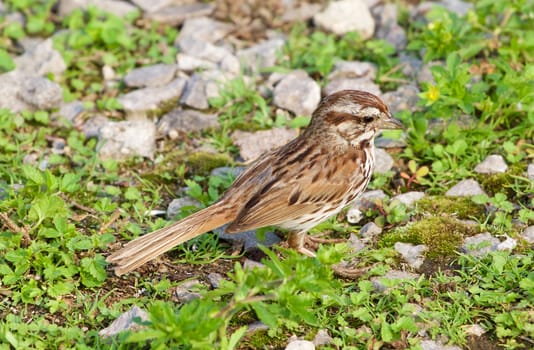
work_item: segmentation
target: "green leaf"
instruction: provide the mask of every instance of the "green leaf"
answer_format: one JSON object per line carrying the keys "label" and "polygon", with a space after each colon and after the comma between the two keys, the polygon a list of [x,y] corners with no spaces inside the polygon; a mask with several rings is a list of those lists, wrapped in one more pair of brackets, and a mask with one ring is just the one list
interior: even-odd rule
{"label": "green leaf", "polygon": [[34,167],[29,165],[23,165],[22,168],[23,173],[26,178],[31,181],[38,185],[42,185],[45,182],[43,174],[41,171]]}

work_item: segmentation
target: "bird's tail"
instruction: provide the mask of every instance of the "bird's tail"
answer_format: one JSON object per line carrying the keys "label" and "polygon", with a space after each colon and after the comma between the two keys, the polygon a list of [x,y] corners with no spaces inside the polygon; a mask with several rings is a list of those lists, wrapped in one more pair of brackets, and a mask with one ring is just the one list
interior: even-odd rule
{"label": "bird's tail", "polygon": [[206,232],[221,226],[231,221],[235,218],[235,214],[232,208],[225,207],[224,203],[220,202],[195,213],[169,226],[147,234],[127,243],[124,247],[106,258],[107,261],[116,265],[114,270],[116,275],[120,276],[133,270],[178,245],[194,238]]}

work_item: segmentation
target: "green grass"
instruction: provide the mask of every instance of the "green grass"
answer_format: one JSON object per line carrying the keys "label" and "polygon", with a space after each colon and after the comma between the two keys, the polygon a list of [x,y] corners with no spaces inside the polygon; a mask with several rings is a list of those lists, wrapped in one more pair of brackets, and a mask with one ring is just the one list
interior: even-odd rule
{"label": "green grass", "polygon": [[[278,115],[269,96],[259,93],[259,84],[240,77],[222,86],[220,98],[210,100],[210,108],[218,112],[220,128],[165,141],[154,161],[136,158],[121,163],[98,158],[96,139],[87,139],[69,123],[52,117],[52,111],[14,113],[0,110],[0,348],[55,349],[163,348],[232,349],[283,347],[292,334],[309,339],[320,329],[327,329],[334,343],[323,348],[416,348],[422,338],[418,331],[424,329],[430,338],[466,347],[478,342],[466,333],[466,327],[478,323],[488,332],[482,338],[496,348],[528,349],[534,341],[534,249],[521,240],[515,252],[495,252],[479,259],[457,253],[463,237],[485,231],[518,239],[518,233],[534,222],[534,186],[525,176],[527,165],[533,161],[534,89],[534,7],[530,1],[476,1],[474,10],[462,18],[441,9],[429,12],[426,23],[409,21],[405,7],[401,9],[401,23],[408,32],[408,53],[426,61],[443,60],[443,65],[432,68],[435,84],[422,84],[418,111],[398,113],[407,128],[407,148],[394,155],[399,170],[374,177],[370,187],[383,189],[390,197],[409,190],[425,191],[427,196],[412,208],[385,200],[365,213],[365,222],[374,221],[383,228],[383,233],[365,249],[354,254],[344,245],[321,246],[315,259],[282,249],[263,249],[265,268],[243,270],[241,255],[209,233],[187,243],[126,277],[116,278],[104,259],[108,252],[128,240],[167,224],[166,220],[149,216],[150,210],[163,207],[182,192],[207,207],[219,197],[234,179],[209,176],[214,167],[235,165],[236,148],[228,135],[233,131],[306,126],[308,117]],[[63,77],[48,76],[62,85],[66,101],[81,99],[93,114],[99,112],[114,119],[124,118],[115,96],[127,92],[126,86],[102,84],[101,69],[106,64],[120,76],[135,67],[175,61],[177,29],[140,20],[137,13],[122,19],[91,8],[59,19],[52,12],[53,1],[5,0],[7,10],[23,12],[27,21],[0,26],[0,72],[13,69],[18,40],[29,36],[54,37],[54,44],[68,63]],[[288,30],[288,40],[273,71],[304,69],[322,85],[328,83],[328,75],[337,59],[373,61],[379,67],[376,82],[386,92],[407,80],[399,71],[399,52],[381,40],[362,41],[354,34],[338,37],[299,24]],[[398,241],[429,245],[423,275],[416,280],[383,282],[389,289],[378,293],[370,280],[405,266],[392,247]],[[151,318],[140,331],[123,333],[115,339],[102,339],[97,333],[134,304],[147,310]],[[477,178],[487,194],[469,199],[444,197],[445,191],[461,179]],[[502,154],[510,168],[506,173],[488,176],[475,175],[473,168],[489,154]],[[311,231],[345,239],[361,227],[348,225],[341,214]],[[202,298],[183,304],[174,303],[173,289],[185,279],[198,279]],[[366,271],[357,281],[336,278],[330,266],[351,259]],[[215,271],[226,277],[218,289],[209,288],[206,275]],[[258,320],[268,325],[270,330],[246,334],[246,325]],[[50,145],[55,137],[65,141],[64,152],[53,152]],[[200,152],[195,145],[212,145],[217,153]],[[200,208],[183,208],[180,218]],[[466,225],[457,219],[475,219],[476,225]],[[428,122],[441,117],[441,128]],[[174,101],[161,107],[161,112],[172,107]]]}

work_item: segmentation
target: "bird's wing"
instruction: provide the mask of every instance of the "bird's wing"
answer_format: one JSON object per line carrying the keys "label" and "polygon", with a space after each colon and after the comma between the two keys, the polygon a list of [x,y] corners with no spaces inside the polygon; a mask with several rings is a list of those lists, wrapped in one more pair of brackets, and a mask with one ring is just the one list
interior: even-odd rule
{"label": "bird's wing", "polygon": [[[358,157],[344,154],[334,157],[328,157],[326,154],[320,157],[316,157],[311,160],[287,165],[286,172],[277,177],[277,172],[273,171],[268,181],[263,182],[263,187],[258,187],[254,194],[244,204],[236,218],[225,230],[230,233],[243,231],[266,226],[277,225],[290,222],[307,214],[312,214],[328,207],[337,208],[343,204],[349,190],[359,183],[363,183],[367,180],[361,165],[367,155],[361,150]],[[287,169],[287,167],[293,168],[293,171]]]}

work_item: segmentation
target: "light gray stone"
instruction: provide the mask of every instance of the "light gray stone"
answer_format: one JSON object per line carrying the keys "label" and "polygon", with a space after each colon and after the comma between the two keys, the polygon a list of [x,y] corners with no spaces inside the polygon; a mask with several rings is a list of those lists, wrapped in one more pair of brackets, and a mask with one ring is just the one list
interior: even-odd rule
{"label": "light gray stone", "polygon": [[122,105],[124,109],[128,114],[128,117],[132,119],[141,117],[142,119],[144,117],[147,111],[157,109],[161,103],[171,99],[180,97],[186,84],[186,79],[180,77],[175,79],[165,86],[157,87],[149,87],[135,90],[119,97],[118,100]]}
{"label": "light gray stone", "polygon": [[176,287],[173,291],[172,295],[175,300],[180,303],[186,303],[192,301],[192,300],[201,298],[201,294],[197,290],[201,282],[195,279],[193,280],[188,280],[182,283]]}
{"label": "light gray stone", "polygon": [[465,16],[470,9],[471,11],[474,7],[473,3],[469,3],[464,1],[458,0],[442,0],[435,4],[445,7],[448,10],[455,13],[459,16]]}
{"label": "light gray stone", "polygon": [[199,40],[192,36],[187,36],[179,41],[178,46],[181,52],[188,55],[195,57],[199,59],[206,60],[216,63],[220,62],[227,56],[233,54],[228,48],[220,46],[215,45],[211,43]]}
{"label": "light gray stone", "polygon": [[485,160],[477,165],[474,170],[478,173],[486,174],[503,173],[507,171],[508,167],[504,159],[501,155],[488,155]]}
{"label": "light gray stone", "polygon": [[138,319],[137,320],[144,322],[149,320],[148,313],[136,306],[133,306],[130,310],[122,314],[114,321],[107,327],[99,331],[99,335],[103,337],[111,337],[128,330],[133,331],[140,329],[142,326],[134,320]]}
{"label": "light gray stone", "polygon": [[363,218],[364,217],[363,213],[359,208],[352,206],[347,210],[346,217],[347,221],[351,224],[356,224],[360,222]]}
{"label": "light gray stone", "polygon": [[285,76],[275,87],[273,94],[273,103],[279,107],[290,111],[299,116],[310,116],[317,107],[321,98],[320,86],[303,71],[296,71]]}
{"label": "light gray stone", "polygon": [[255,132],[246,132],[238,130],[232,133],[231,137],[234,144],[239,148],[241,157],[246,161],[251,161],[266,153],[285,144],[297,136],[297,131],[294,129],[278,128],[274,128],[269,130],[263,130]]}
{"label": "light gray stone", "polygon": [[209,108],[208,98],[206,90],[206,82],[200,75],[195,73],[188,81],[182,96],[180,102],[184,105],[198,109],[205,109]]}
{"label": "light gray stone", "polygon": [[53,43],[52,39],[47,39],[27,50],[24,54],[15,58],[14,61],[16,65],[16,70],[24,75],[31,76],[43,76],[50,73],[56,75],[61,75],[67,68],[65,61],[59,52],[53,48]]}
{"label": "light gray stone", "polygon": [[182,0],[131,0],[131,2],[140,8],[145,12],[154,12],[162,9],[173,4],[182,2],[180,1]]}
{"label": "light gray stone", "polygon": [[33,110],[32,106],[21,98],[19,94],[21,88],[22,82],[29,78],[21,73],[17,71],[11,71],[11,72],[0,74],[0,108],[4,108],[16,113],[26,110]]}
{"label": "light gray stone", "polygon": [[219,288],[221,282],[224,278],[221,274],[213,272],[207,275],[207,279],[210,284],[212,287],[213,288]]}
{"label": "light gray stone", "polygon": [[457,346],[450,346],[444,345],[436,341],[432,340],[424,340],[420,342],[421,350],[461,350],[463,349]]}
{"label": "light gray stone", "polygon": [[360,228],[359,233],[360,236],[364,238],[369,239],[379,235],[382,233],[382,228],[377,225],[373,222],[369,222]]}
{"label": "light gray stone", "polygon": [[113,14],[119,17],[122,17],[134,11],[137,11],[137,7],[124,1],[108,0],[61,0],[58,5],[58,12],[61,17],[63,17],[69,14],[73,11],[77,9],[85,10],[90,6],[94,6],[102,10]]}
{"label": "light gray stone", "polygon": [[348,89],[358,90],[362,90],[380,96],[381,92],[380,87],[368,78],[338,78],[331,81],[326,85],[324,86],[323,91],[324,95],[329,95],[335,92]]}
{"label": "light gray stone", "polygon": [[325,30],[338,35],[342,35],[352,31],[355,31],[359,33],[362,39],[368,39],[372,37],[375,29],[375,22],[365,2],[360,0],[343,0],[330,2],[326,9],[314,16],[314,21],[315,25]]}
{"label": "light gray stone", "polygon": [[428,249],[426,245],[414,245],[410,243],[396,242],[393,248],[402,256],[403,260],[407,262],[409,266],[415,269],[419,269],[422,265],[425,259],[424,254]]}
{"label": "light gray stone", "polygon": [[196,17],[209,16],[213,11],[215,7],[215,3],[208,3],[197,2],[189,4],[164,7],[163,9],[145,14],[145,17],[150,20],[173,26],[181,25],[187,19]]}
{"label": "light gray stone", "polygon": [[471,325],[466,325],[462,327],[462,328],[466,334],[473,335],[479,337],[486,333],[487,331],[484,327],[479,324],[469,324]]}
{"label": "light gray stone", "polygon": [[328,80],[333,80],[339,78],[365,78],[369,80],[373,80],[376,78],[377,68],[375,64],[370,62],[354,61],[337,61],[334,65],[332,72],[328,76]]}
{"label": "light gray stone", "polygon": [[474,236],[465,238],[462,248],[465,253],[475,256],[481,256],[496,250],[500,242],[497,238],[492,236],[489,232],[484,232],[486,233],[481,233]]}
{"label": "light gray stone", "polygon": [[294,340],[290,342],[289,342],[287,346],[286,345],[285,350],[315,350],[315,346],[313,342],[305,340]]}
{"label": "light gray stone", "polygon": [[314,338],[313,343],[316,347],[317,346],[332,344],[334,340],[330,335],[327,329],[319,329]]}
{"label": "light gray stone", "polygon": [[74,122],[77,116],[79,116],[84,110],[84,106],[83,102],[77,100],[71,102],[62,104],[59,110],[55,115],[61,117],[62,117],[70,121],[70,122]]}
{"label": "light gray stone", "polygon": [[303,2],[305,3],[300,3],[298,7],[290,7],[285,10],[280,19],[283,22],[288,23],[301,22],[305,22],[312,18],[321,10],[321,4],[315,3],[311,3]]}
{"label": "light gray stone", "polygon": [[41,77],[32,77],[34,78],[29,78],[23,81],[18,95],[27,103],[38,109],[50,109],[59,107],[63,101],[63,92],[60,85],[45,78]]}
{"label": "light gray stone", "polygon": [[238,58],[245,69],[254,72],[258,72],[265,68],[267,68],[275,66],[277,61],[279,51],[283,48],[286,40],[279,38],[276,38],[261,42],[248,48],[240,50],[237,53]]}
{"label": "light gray stone", "polygon": [[384,280],[392,280],[401,282],[403,281],[416,280],[419,276],[418,274],[397,270],[390,270],[383,276],[377,277],[373,277],[370,279],[372,283],[375,290],[379,292],[383,292],[387,291],[388,287],[386,285]]}
{"label": "light gray stone", "polygon": [[366,247],[366,242],[362,239],[359,238],[356,234],[352,233],[351,232],[350,238],[349,236],[348,243],[350,248],[352,252],[358,252],[362,250]]}
{"label": "light gray stone", "polygon": [[158,64],[154,65],[137,68],[127,73],[124,79],[125,84],[130,87],[156,87],[164,85],[170,82],[174,77],[177,69],[176,65],[170,64]]}
{"label": "light gray stone", "polygon": [[87,120],[82,124],[81,129],[82,133],[84,134],[86,138],[91,138],[98,137],[100,129],[105,125],[109,124],[109,119],[103,115],[99,114],[95,114]]}
{"label": "light gray stone", "polygon": [[374,149],[375,155],[375,165],[374,172],[376,173],[380,173],[382,174],[387,172],[390,171],[393,166],[394,162],[393,158],[390,156],[388,152],[381,148],[376,148]]}
{"label": "light gray stone", "polygon": [[130,120],[132,121],[109,122],[99,129],[99,154],[101,158],[110,158],[119,160],[123,160],[133,156],[139,156],[152,158],[155,150],[155,139],[156,129],[154,123],[149,120]]}
{"label": "light gray stone", "polygon": [[[399,59],[402,65],[402,73],[413,80],[417,77],[423,66],[423,61],[418,58],[408,54],[404,52],[399,53]],[[416,85],[415,82],[410,85]]]}
{"label": "light gray stone", "polygon": [[195,18],[188,18],[184,23],[176,40],[176,45],[180,46],[180,42],[183,40],[188,40],[192,38],[196,40],[214,44],[227,36],[236,27],[229,23],[218,21],[208,17],[197,17]]}
{"label": "light gray stone", "polygon": [[193,110],[177,108],[166,114],[159,120],[157,127],[158,132],[163,135],[168,136],[173,132],[196,132],[218,127],[219,125],[217,116],[213,114],[208,114]]}
{"label": "light gray stone", "polygon": [[527,176],[529,180],[534,180],[534,163],[530,163],[528,166],[527,171]]}
{"label": "light gray stone", "polygon": [[189,73],[198,70],[213,69],[217,69],[217,64],[214,62],[205,59],[201,59],[187,54],[179,53],[177,55],[177,66],[178,70],[183,71]]}
{"label": "light gray stone", "polygon": [[377,28],[375,36],[377,38],[386,40],[394,46],[399,51],[403,50],[406,46],[407,38],[404,29],[398,24],[397,5],[392,3],[388,3],[381,6],[378,6],[373,9],[374,18],[378,18],[377,24]]}
{"label": "light gray stone", "polygon": [[265,265],[261,263],[250,259],[246,259],[243,264],[243,269],[246,269],[251,270],[255,268],[264,268],[265,266]]}
{"label": "light gray stone", "polygon": [[167,208],[166,215],[167,219],[170,220],[175,219],[177,215],[181,213],[181,209],[185,207],[200,207],[200,203],[196,200],[192,198],[188,197],[184,197],[180,198],[176,198],[172,200],[169,204]]}
{"label": "light gray stone", "polygon": [[395,201],[399,201],[400,203],[404,204],[408,207],[412,207],[414,203],[421,199],[425,197],[425,193],[423,192],[415,191],[411,191],[401,194],[397,195],[391,199],[391,202]]}
{"label": "light gray stone", "polygon": [[522,232],[521,237],[529,243],[532,244],[534,244],[534,226],[529,226]]}
{"label": "light gray stone", "polygon": [[418,108],[417,104],[420,100],[419,95],[420,91],[416,86],[412,84],[404,85],[397,88],[397,90],[384,93],[381,97],[384,102],[389,108],[392,113],[395,114],[404,110],[414,111]]}
{"label": "light gray stone", "polygon": [[497,246],[497,250],[502,251],[512,251],[517,245],[517,240],[514,239],[506,235],[506,239],[498,244]]}
{"label": "light gray stone", "polygon": [[445,195],[448,196],[453,196],[468,197],[481,194],[485,194],[481,187],[477,181],[473,179],[467,179],[461,181],[448,190]]}

